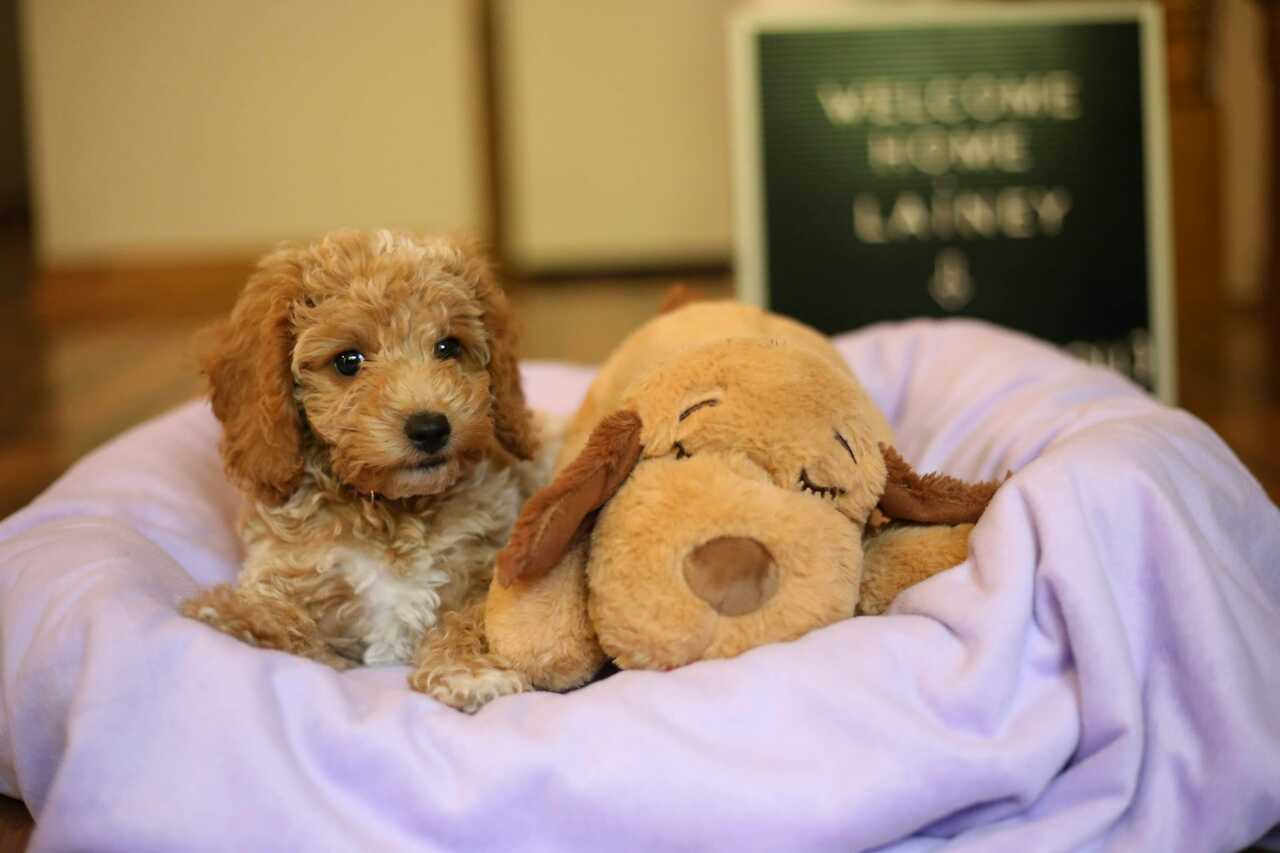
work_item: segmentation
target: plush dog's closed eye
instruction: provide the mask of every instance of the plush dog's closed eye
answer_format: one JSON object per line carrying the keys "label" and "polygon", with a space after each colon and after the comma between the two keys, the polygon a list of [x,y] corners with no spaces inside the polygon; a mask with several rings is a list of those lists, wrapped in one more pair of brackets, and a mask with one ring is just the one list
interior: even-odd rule
{"label": "plush dog's closed eye", "polygon": [[834,486],[824,486],[814,483],[809,477],[805,469],[801,469],[799,477],[798,483],[802,490],[818,495],[820,497],[833,499],[841,496],[847,493],[845,489]]}

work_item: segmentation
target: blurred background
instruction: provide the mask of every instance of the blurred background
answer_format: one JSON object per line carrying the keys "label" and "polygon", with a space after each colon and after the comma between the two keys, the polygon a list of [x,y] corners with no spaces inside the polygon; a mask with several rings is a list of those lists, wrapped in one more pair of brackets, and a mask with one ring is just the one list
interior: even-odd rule
{"label": "blurred background", "polygon": [[[0,287],[6,372],[0,391],[0,517],[25,504],[80,455],[129,426],[200,392],[190,345],[193,332],[228,309],[257,254],[282,239],[306,239],[337,225],[473,231],[491,242],[525,324],[527,357],[598,361],[628,331],[650,316],[669,283],[680,279],[715,295],[732,293],[730,117],[725,28],[734,0],[222,0],[212,4],[157,0],[3,0],[0,4]],[[1280,334],[1275,116],[1280,80],[1280,3],[1275,0],[1165,0],[1182,403],[1221,432],[1275,497],[1280,495]]]}
{"label": "blurred background", "polygon": [[[527,357],[596,362],[627,332],[650,316],[670,282],[686,281],[715,296],[732,293],[730,125],[725,25],[734,0],[220,0],[0,0],[0,324],[4,374],[0,392],[0,518],[20,508],[84,453],[124,429],[201,392],[190,347],[193,332],[229,309],[256,256],[281,239],[307,239],[337,225],[471,231],[491,242],[525,324]],[[1280,497],[1280,173],[1276,161],[1280,85],[1280,0],[1163,0],[1167,33],[1180,402],[1220,432],[1275,497]],[[31,827],[20,803],[0,799],[0,850],[21,848]]]}

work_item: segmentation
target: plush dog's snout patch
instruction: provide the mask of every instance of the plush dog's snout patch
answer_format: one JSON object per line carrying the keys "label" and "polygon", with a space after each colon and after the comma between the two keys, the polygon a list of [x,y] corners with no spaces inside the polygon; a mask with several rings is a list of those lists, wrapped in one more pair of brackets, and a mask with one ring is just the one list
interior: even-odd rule
{"label": "plush dog's snout patch", "polygon": [[435,453],[447,445],[451,432],[451,425],[446,415],[436,412],[417,412],[406,419],[404,429],[405,435],[416,448],[428,453]]}
{"label": "plush dog's snout patch", "polygon": [[746,537],[727,536],[714,538],[695,548],[685,561],[684,576],[691,590],[721,614],[727,616],[741,616],[758,610],[776,592],[778,584],[777,568],[769,551],[757,540]]}

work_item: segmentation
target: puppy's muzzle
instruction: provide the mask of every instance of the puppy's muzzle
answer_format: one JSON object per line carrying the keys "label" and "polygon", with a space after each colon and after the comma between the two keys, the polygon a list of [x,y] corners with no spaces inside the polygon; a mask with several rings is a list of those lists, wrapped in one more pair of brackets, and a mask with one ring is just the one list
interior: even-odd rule
{"label": "puppy's muzzle", "polygon": [[450,422],[444,414],[436,412],[417,412],[406,419],[404,429],[405,435],[416,448],[427,453],[436,453],[448,444],[451,431]]}
{"label": "puppy's muzzle", "polygon": [[756,539],[745,537],[720,537],[710,540],[695,548],[685,560],[684,575],[690,589],[724,616],[741,616],[756,611],[776,592],[778,585],[777,568],[769,551]]}

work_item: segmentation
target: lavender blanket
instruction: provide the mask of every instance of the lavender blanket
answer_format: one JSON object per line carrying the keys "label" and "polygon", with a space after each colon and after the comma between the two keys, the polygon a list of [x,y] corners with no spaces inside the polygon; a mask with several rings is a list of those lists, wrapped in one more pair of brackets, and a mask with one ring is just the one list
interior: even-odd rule
{"label": "lavender blanket", "polygon": [[[901,451],[919,467],[975,478],[1014,472],[973,534],[970,560],[904,593],[887,616],[852,619],[793,642],[668,673],[623,673],[568,695],[530,694],[500,700],[470,718],[408,691],[402,667],[337,673],[307,661],[253,649],[176,615],[175,604],[198,585],[231,578],[237,569],[233,500],[215,457],[217,426],[204,406],[191,405],[139,428],[85,459],[35,503],[0,526],[0,789],[27,802],[38,822],[33,847],[44,850],[758,849],[1029,850],[1228,850],[1243,846],[1280,820],[1280,513],[1223,443],[1195,417],[1156,404],[1121,380],[1017,336],[967,322],[915,323],[869,329],[842,339],[840,345],[896,427]],[[576,406],[590,374],[569,367],[531,366],[527,382],[535,405],[564,413]]]}

